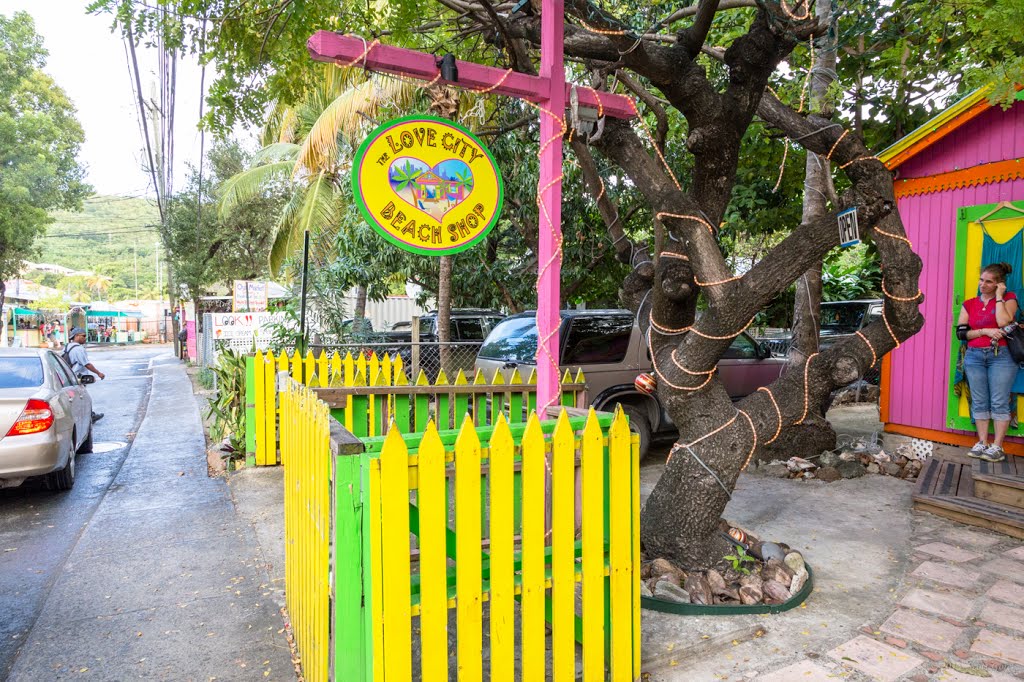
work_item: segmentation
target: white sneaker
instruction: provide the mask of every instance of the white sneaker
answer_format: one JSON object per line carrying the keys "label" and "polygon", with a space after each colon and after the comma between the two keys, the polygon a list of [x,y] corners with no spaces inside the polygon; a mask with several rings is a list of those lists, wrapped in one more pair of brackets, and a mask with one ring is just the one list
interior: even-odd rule
{"label": "white sneaker", "polygon": [[988,448],[988,444],[983,441],[979,440],[967,453],[968,456],[974,458],[981,458],[981,455],[985,453]]}
{"label": "white sneaker", "polygon": [[980,455],[980,459],[988,462],[995,463],[1005,460],[1005,454],[1003,449],[999,446],[992,444],[986,448],[985,452]]}

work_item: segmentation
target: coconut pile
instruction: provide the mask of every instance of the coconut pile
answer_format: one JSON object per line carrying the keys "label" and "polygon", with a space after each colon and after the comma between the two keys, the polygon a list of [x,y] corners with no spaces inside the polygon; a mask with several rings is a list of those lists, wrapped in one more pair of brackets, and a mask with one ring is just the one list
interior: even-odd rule
{"label": "coconut pile", "polygon": [[916,479],[923,466],[923,462],[909,445],[899,445],[891,455],[877,445],[858,440],[847,446],[839,448],[835,451],[824,451],[820,455],[808,459],[793,457],[784,462],[777,460],[760,466],[759,470],[767,475],[780,478],[813,479],[831,482],[841,479],[857,478],[866,474],[880,474],[910,480]]}
{"label": "coconut pile", "polygon": [[745,531],[725,525],[734,544],[734,550],[714,568],[704,571],[685,571],[664,558],[642,561],[640,570],[641,584],[641,595],[675,603],[728,606],[784,603],[801,591],[809,577],[803,556],[783,543],[762,542]]}

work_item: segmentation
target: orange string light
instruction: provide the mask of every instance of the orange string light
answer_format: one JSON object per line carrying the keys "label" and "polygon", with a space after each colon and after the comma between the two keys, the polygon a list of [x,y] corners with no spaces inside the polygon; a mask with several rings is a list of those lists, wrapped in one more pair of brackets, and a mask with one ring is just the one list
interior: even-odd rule
{"label": "orange string light", "polygon": [[881,284],[881,288],[884,295],[892,300],[900,302],[915,302],[923,296],[923,293],[919,288],[917,294],[912,297],[899,297],[892,294],[887,290],[884,277],[883,278]]}
{"label": "orange string light", "polygon": [[743,409],[737,409],[738,413],[743,415],[747,420],[753,436],[753,442],[751,448],[745,461],[741,468],[741,471],[745,470],[749,464],[756,450],[758,442],[758,436],[757,431],[751,418]]}
{"label": "orange string light", "polygon": [[843,131],[843,132],[832,146],[827,155],[826,156],[826,160],[831,160],[831,157],[840,143],[846,136],[850,131],[847,129]]}
{"label": "orange string light", "polygon": [[893,331],[893,330],[887,318],[885,307],[883,305],[883,320],[888,331],[895,343],[895,347],[898,349],[901,345],[900,341]]}
{"label": "orange string light", "polygon": [[718,433],[727,428],[735,422],[739,415],[738,411],[731,419],[717,428],[701,437],[689,443],[682,446],[683,447],[691,447],[704,440]]}
{"label": "orange string light", "polygon": [[810,56],[810,63],[806,77],[801,91],[801,95],[798,108],[797,113],[802,113],[806,98],[807,91],[812,77],[815,60],[815,52],[813,44],[813,36],[808,36],[808,45]]}
{"label": "orange string light", "polygon": [[702,282],[695,277],[694,278],[695,283],[702,287],[708,287],[721,285],[725,284],[742,279],[742,276],[734,276],[722,280],[711,282]]}
{"label": "orange string light", "polygon": [[616,36],[623,36],[627,34],[627,31],[623,30],[601,29],[591,26],[581,19],[577,18],[577,20],[583,28],[589,32],[599,35]]}
{"label": "orange string light", "polygon": [[781,411],[771,391],[766,387],[760,387],[756,390],[766,392],[771,400],[777,415],[777,428],[772,438],[765,443],[770,444],[777,439],[781,432],[782,424],[782,416]]}
{"label": "orange string light", "polygon": [[514,71],[514,68],[509,68],[497,82],[487,87],[474,89],[473,92],[484,94],[491,92],[501,86]]}
{"label": "orange string light", "polygon": [[871,366],[873,367],[877,362],[877,354],[873,346],[864,334],[857,330],[856,335],[863,340],[870,350],[872,354],[872,361]]}
{"label": "orange string light", "polygon": [[705,226],[712,235],[713,237],[715,234],[715,228],[706,220],[701,217],[693,215],[677,214],[665,212],[658,212],[655,217],[659,220],[661,220],[666,217],[695,221]]}
{"label": "orange string light", "polygon": [[719,336],[714,336],[703,333],[695,327],[691,327],[690,331],[698,336],[711,340],[726,340],[733,339],[748,328],[755,318],[753,316],[742,329],[731,335]]}
{"label": "orange string light", "polygon": [[353,60],[347,63],[336,62],[336,64],[342,68],[348,68],[363,60],[365,65],[365,60],[372,49],[380,44],[379,39],[375,39],[371,42],[367,46],[364,41],[365,48],[363,52]]}
{"label": "orange string light", "polygon": [[852,160],[837,167],[840,169],[844,169],[854,163],[862,161],[871,160],[879,161],[881,163],[880,159],[876,156],[864,156]]}
{"label": "orange string light", "polygon": [[672,350],[671,358],[676,367],[685,373],[694,376],[702,376],[714,374],[715,369],[704,371],[695,371],[687,368],[681,364],[676,355],[678,348]]}
{"label": "orange string light", "polygon": [[911,241],[907,238],[903,236],[893,233],[888,232],[877,226],[873,229],[877,233],[899,241],[905,242],[909,246],[907,247],[913,248]]}
{"label": "orange string light", "polygon": [[681,185],[676,176],[667,162],[661,150],[655,142],[654,138],[639,112],[635,102],[631,97],[628,100],[636,118],[651,144],[664,167],[670,176],[678,191],[682,191]]}
{"label": "orange string light", "polygon": [[789,145],[789,140],[787,137],[785,140],[783,157],[780,166],[779,175],[776,183],[772,190],[773,193],[777,192],[782,183],[785,167],[786,160],[788,155]]}
{"label": "orange string light", "polygon": [[809,394],[808,373],[811,362],[814,357],[818,356],[817,352],[808,357],[805,363],[804,374],[804,406],[803,413],[800,419],[793,423],[794,425],[803,423],[803,422],[807,415],[809,410]]}

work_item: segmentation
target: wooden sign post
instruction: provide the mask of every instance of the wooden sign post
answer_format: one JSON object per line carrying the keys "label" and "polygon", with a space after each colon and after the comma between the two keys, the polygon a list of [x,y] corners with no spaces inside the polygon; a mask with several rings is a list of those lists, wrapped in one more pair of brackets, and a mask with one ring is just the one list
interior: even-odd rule
{"label": "wooden sign post", "polygon": [[[441,78],[437,59],[434,55],[367,41],[361,37],[344,36],[328,31],[319,31],[308,40],[307,47],[314,60],[362,67],[370,70],[460,87],[482,93],[491,93],[519,98],[534,104],[540,110],[540,136],[538,196],[539,213],[537,322],[538,326],[537,376],[538,407],[556,405],[559,393],[558,359],[560,312],[562,138],[566,131],[565,106],[572,85],[565,80],[563,49],[564,27],[564,0],[543,0],[541,15],[541,53],[540,76],[534,76],[468,62],[456,60],[458,81],[452,82]],[[607,93],[599,94],[591,88],[579,87],[575,93],[580,105],[598,110],[603,115],[624,119],[636,117],[637,108],[629,97]]]}

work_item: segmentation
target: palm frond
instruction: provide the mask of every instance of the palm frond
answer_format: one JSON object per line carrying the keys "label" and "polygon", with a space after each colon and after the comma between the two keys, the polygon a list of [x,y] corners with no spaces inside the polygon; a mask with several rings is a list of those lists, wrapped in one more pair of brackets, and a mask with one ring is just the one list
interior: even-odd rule
{"label": "palm frond", "polygon": [[362,115],[372,117],[384,102],[401,106],[411,102],[416,90],[414,85],[401,80],[377,77],[348,89],[325,107],[305,137],[297,163],[312,173],[328,168],[336,161],[339,134],[353,141],[363,124]]}
{"label": "palm frond", "polygon": [[300,145],[286,142],[278,142],[263,147],[254,154],[253,159],[253,165],[264,165],[268,163],[282,161],[295,161],[301,148]]}
{"label": "palm frond", "polygon": [[338,227],[339,205],[336,189],[330,179],[322,171],[302,192],[301,202],[290,202],[282,214],[282,218],[270,255],[271,270],[276,274],[287,257],[298,251],[302,245],[304,231],[309,230],[319,243],[328,235],[336,234]]}
{"label": "palm frond", "polygon": [[288,178],[295,165],[292,161],[280,161],[278,162],[256,166],[233,176],[226,181],[220,191],[220,198],[218,204],[218,213],[221,220],[226,219],[237,205],[264,192],[271,181]]}

